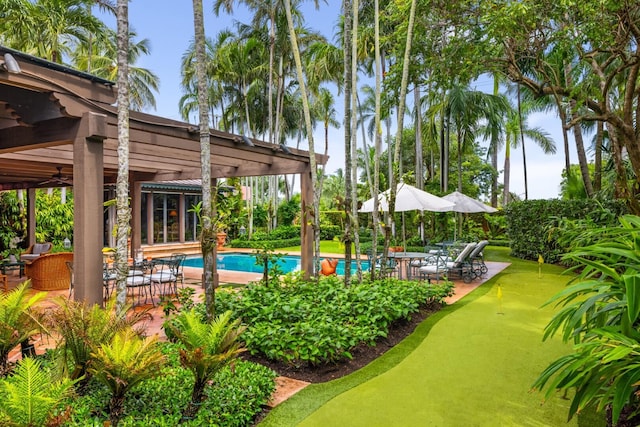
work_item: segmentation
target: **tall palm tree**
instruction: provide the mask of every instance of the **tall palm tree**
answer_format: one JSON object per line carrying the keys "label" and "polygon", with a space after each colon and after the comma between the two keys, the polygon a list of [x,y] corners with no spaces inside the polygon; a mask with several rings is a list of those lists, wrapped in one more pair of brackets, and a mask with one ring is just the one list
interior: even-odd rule
{"label": "tall palm tree", "polygon": [[[150,69],[133,66],[141,56],[150,54],[150,44],[147,38],[134,43],[137,34],[133,31],[129,32],[129,52],[128,56],[129,72],[130,109],[137,111],[141,111],[148,108],[156,108],[156,101],[153,92],[157,92],[159,87],[159,79]],[[105,29],[99,40],[94,41],[90,46],[84,44],[74,51],[71,57],[71,63],[75,68],[86,71],[92,74],[112,81],[117,79],[117,67],[113,60],[117,51],[116,33],[110,29]]]}
{"label": "tall palm tree", "polygon": [[217,284],[216,257],[216,232],[213,228],[212,219],[213,214],[211,180],[211,158],[207,84],[206,73],[205,37],[202,0],[193,0],[195,44],[196,59],[195,63],[198,94],[201,166],[202,204],[201,220],[202,224],[201,235],[201,248],[203,259],[203,286],[205,290],[205,302],[207,318],[211,321],[215,315],[215,288]]}
{"label": "tall palm tree", "polygon": [[319,202],[321,189],[318,184],[317,173],[317,165],[310,110],[305,80],[305,76],[303,72],[299,46],[293,20],[292,13],[291,0],[284,0],[286,15],[292,49],[294,57],[298,82],[300,89],[307,135],[311,174],[311,183],[313,191],[313,226],[315,247],[314,250],[314,271],[309,273],[315,274],[319,269],[319,262],[318,258],[320,247],[320,236],[319,223],[320,219]]}
{"label": "tall palm tree", "polygon": [[2,44],[57,63],[63,63],[81,45],[86,44],[90,35],[99,35],[103,33],[106,27],[100,20],[91,14],[90,7],[97,2],[90,0],[13,0],[0,3],[0,30]]}
{"label": "tall palm tree", "polygon": [[126,297],[127,293],[126,282],[129,269],[128,262],[128,239],[131,215],[129,204],[129,108],[130,104],[129,95],[128,61],[129,47],[128,0],[117,0],[117,102],[118,124],[118,170],[116,186],[117,231],[116,240],[116,264],[117,268],[116,291],[116,310],[120,312],[126,309]]}
{"label": "tall palm tree", "polygon": [[504,183],[503,205],[509,204],[510,198],[510,167],[511,147],[518,147],[519,137],[522,134],[527,139],[532,141],[542,149],[545,154],[556,154],[556,148],[553,140],[546,131],[539,127],[529,128],[526,121],[528,114],[533,111],[530,103],[523,102],[521,106],[520,115],[517,108],[512,107],[507,114],[506,128],[504,171],[504,175],[503,179]]}

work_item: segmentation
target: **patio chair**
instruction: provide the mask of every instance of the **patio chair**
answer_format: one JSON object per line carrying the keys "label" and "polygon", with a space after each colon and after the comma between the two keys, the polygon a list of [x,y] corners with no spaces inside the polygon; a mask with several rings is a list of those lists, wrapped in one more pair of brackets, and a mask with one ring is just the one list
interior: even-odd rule
{"label": "patio chair", "polygon": [[28,247],[26,251],[20,255],[21,260],[27,262],[32,261],[43,255],[50,253],[53,247],[52,243],[48,242],[43,243],[36,243]]}
{"label": "patio chair", "polygon": [[149,276],[143,270],[135,269],[131,269],[126,281],[126,285],[128,293],[131,292],[131,295],[134,300],[133,306],[141,305],[141,299],[143,293],[144,295],[146,305],[149,297],[151,301],[152,306],[155,306],[152,291],[152,283]]}
{"label": "patio chair", "polygon": [[186,254],[182,253],[172,253],[170,258],[175,259],[180,261],[176,264],[176,268],[174,272],[174,273],[176,277],[181,283],[181,287],[184,287],[184,272],[183,270],[184,266],[184,262],[187,256]]}
{"label": "patio chair", "polygon": [[481,277],[488,272],[488,268],[484,261],[483,251],[485,247],[489,244],[488,240],[481,240],[477,245],[470,254],[469,257],[474,272],[477,277]]}
{"label": "patio chair", "polygon": [[107,300],[110,298],[113,287],[114,287],[117,276],[115,269],[111,263],[105,262],[103,265],[103,299]]}
{"label": "patio chair", "polygon": [[368,260],[370,268],[375,268],[379,272],[380,276],[386,278],[395,276],[396,278],[398,274],[398,265],[397,260],[388,257],[385,266],[381,265],[382,261],[382,255],[377,255],[374,263],[373,261],[372,250],[367,250],[366,253]]}
{"label": "patio chair", "polygon": [[65,290],[70,288],[70,278],[69,271],[66,265],[67,261],[73,261],[73,252],[61,252],[42,255],[26,264],[26,276],[31,279],[31,284],[33,289],[46,291],[59,290]]}
{"label": "patio chair", "polygon": [[446,278],[448,271],[446,259],[446,254],[442,252],[432,254],[419,262],[421,263],[417,267],[418,275],[421,280],[426,279],[430,285],[431,284],[431,280],[435,278],[437,283],[442,278]]}
{"label": "patio chair", "polygon": [[181,263],[180,257],[172,257],[168,259],[159,259],[153,260],[152,272],[148,277],[152,284],[155,285],[158,290],[158,294],[161,296],[170,295],[177,295],[177,284],[178,278],[176,274]]}
{"label": "patio chair", "polygon": [[471,253],[477,245],[474,241],[466,245],[453,261],[447,261],[446,265],[448,272],[448,277],[451,278],[451,275],[462,279],[465,283],[469,283],[477,277],[474,271],[469,257]]}

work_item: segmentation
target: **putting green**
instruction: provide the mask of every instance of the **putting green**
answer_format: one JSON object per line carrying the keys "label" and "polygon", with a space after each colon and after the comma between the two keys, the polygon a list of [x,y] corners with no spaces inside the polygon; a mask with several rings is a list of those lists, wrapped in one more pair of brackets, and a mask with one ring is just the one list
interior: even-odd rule
{"label": "putting green", "polygon": [[567,422],[569,400],[558,396],[545,402],[542,393],[529,389],[542,370],[552,361],[572,349],[557,339],[542,342],[543,329],[555,311],[552,307],[540,308],[543,303],[565,286],[569,276],[546,273],[541,278],[529,271],[507,269],[460,301],[425,320],[410,337],[373,363],[353,374],[340,380],[310,386],[274,410],[264,421],[263,425],[284,426],[324,426],[331,425],[354,426],[544,426],[579,425],[577,419]]}

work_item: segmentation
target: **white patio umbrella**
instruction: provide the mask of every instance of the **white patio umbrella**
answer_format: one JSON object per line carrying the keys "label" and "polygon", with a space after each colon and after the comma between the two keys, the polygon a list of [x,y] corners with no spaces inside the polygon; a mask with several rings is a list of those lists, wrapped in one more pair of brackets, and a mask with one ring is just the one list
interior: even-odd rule
{"label": "white patio umbrella", "polygon": [[[450,211],[456,204],[405,183],[399,183],[397,187],[395,209],[396,212],[402,212],[414,210],[438,212]],[[379,205],[379,210],[383,212],[389,211],[390,188],[378,195]],[[363,203],[359,211],[362,212],[373,212],[374,206],[374,197]],[[403,217],[403,244],[406,249],[406,239],[404,225],[404,215]]]}
{"label": "white patio umbrella", "polygon": [[[449,210],[458,213],[478,213],[483,212],[488,213],[492,213],[498,210],[458,191],[455,191],[447,195],[442,198],[455,203],[455,205]],[[458,221],[456,217],[456,225],[454,229],[454,241],[457,235]],[[463,222],[460,221],[460,227]]]}
{"label": "white patio umbrella", "polygon": [[476,213],[483,212],[492,213],[498,210],[464,194],[457,191],[455,191],[443,197],[442,198],[456,204],[449,210],[451,211],[463,213]]}
{"label": "white patio umbrella", "polygon": [[[439,212],[449,211],[455,206],[455,202],[448,201],[410,185],[403,183],[399,183],[397,187],[395,211],[400,212],[415,210]],[[389,210],[389,206],[390,190],[388,189],[378,195],[379,204],[379,210],[385,212]],[[374,199],[372,198],[363,203],[359,211],[362,212],[373,212]]]}

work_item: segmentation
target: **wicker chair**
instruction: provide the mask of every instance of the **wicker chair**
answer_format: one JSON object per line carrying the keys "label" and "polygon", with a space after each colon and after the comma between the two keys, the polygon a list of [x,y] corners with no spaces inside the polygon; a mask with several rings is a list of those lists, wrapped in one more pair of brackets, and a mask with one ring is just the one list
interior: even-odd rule
{"label": "wicker chair", "polygon": [[50,253],[53,247],[52,243],[48,242],[43,243],[37,243],[32,245],[27,248],[25,252],[20,255],[21,260],[29,262],[32,261],[42,255]]}
{"label": "wicker chair", "polygon": [[71,284],[69,270],[66,263],[68,261],[73,261],[73,252],[62,252],[60,253],[46,254],[39,257],[31,262],[26,264],[26,276],[31,279],[31,285],[33,289],[47,291],[69,289]]}

